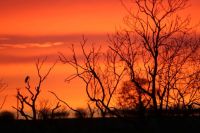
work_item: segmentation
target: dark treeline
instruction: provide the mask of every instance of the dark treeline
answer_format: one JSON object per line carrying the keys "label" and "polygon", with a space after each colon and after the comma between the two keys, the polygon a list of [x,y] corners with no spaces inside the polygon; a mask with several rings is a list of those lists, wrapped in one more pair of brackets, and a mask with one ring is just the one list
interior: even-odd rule
{"label": "dark treeline", "polygon": [[57,132],[62,133],[70,132],[77,133],[94,133],[92,132],[99,133],[114,133],[135,132],[149,132],[158,133],[162,132],[166,133],[171,132],[180,132],[184,133],[189,132],[198,132],[199,128],[199,124],[200,120],[195,118],[185,118],[170,117],[163,119],[159,119],[151,118],[140,120],[136,119],[128,120],[113,118],[108,118],[76,119],[69,119],[61,120],[63,119],[56,120],[40,121],[42,120],[32,121],[26,121],[22,120],[14,121],[0,121],[0,124],[1,132],[3,132],[28,133],[26,132],[33,133],[41,132],[48,133],[53,133]]}
{"label": "dark treeline", "polygon": [[[19,103],[16,107],[12,107],[17,110],[17,118],[22,118],[27,120],[46,119],[59,119],[69,117],[72,112],[74,117],[81,118],[107,117],[128,118],[132,117],[137,118],[151,117],[170,116],[190,116],[194,117],[200,116],[200,38],[197,34],[194,27],[191,26],[189,17],[180,16],[180,12],[188,6],[188,0],[134,0],[134,8],[122,1],[121,2],[128,14],[124,20],[128,28],[118,31],[114,34],[108,36],[108,40],[107,51],[104,51],[96,45],[89,45],[87,40],[84,36],[80,42],[81,52],[76,49],[74,45],[71,46],[71,57],[65,56],[65,53],[58,53],[59,61],[70,66],[74,69],[74,74],[67,77],[65,81],[71,81],[77,78],[85,83],[85,88],[88,99],[88,105],[87,109],[74,108],[65,101],[59,98],[56,92],[50,92],[58,101],[56,105],[50,106],[47,102],[38,108],[38,97],[40,94],[42,86],[49,74],[56,64],[54,64],[47,69],[46,73],[42,73],[41,71],[46,59],[39,59],[36,63],[38,81],[34,87],[30,86],[30,76],[25,77],[25,92],[17,90],[17,99]],[[28,108],[32,111],[29,113],[25,110]],[[81,53],[81,58],[78,57]]]}

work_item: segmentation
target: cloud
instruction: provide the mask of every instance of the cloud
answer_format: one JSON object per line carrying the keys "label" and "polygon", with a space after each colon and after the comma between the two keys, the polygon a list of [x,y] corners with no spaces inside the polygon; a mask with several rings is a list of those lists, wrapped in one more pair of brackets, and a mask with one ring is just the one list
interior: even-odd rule
{"label": "cloud", "polygon": [[66,43],[62,42],[46,42],[44,43],[29,43],[15,44],[0,44],[0,49],[9,48],[19,48],[23,49],[28,48],[35,48],[33,47],[40,48],[46,48],[56,46],[63,45]]}
{"label": "cloud", "polygon": [[0,37],[0,41],[10,40],[8,39],[10,38],[4,37]]}
{"label": "cloud", "polygon": [[[74,45],[76,49],[77,57],[80,60],[84,59],[83,58],[80,51],[80,41],[82,41],[82,35],[77,34],[74,34],[70,35],[64,35],[44,36],[28,36],[8,35],[0,35],[0,38],[8,38],[0,40],[0,64],[10,64],[31,63],[29,62],[34,63],[35,59],[44,57],[48,57],[49,61],[52,62],[56,62],[54,61],[58,59],[58,52],[64,53],[66,57],[69,58],[71,57],[71,52],[68,48],[72,45],[70,44],[76,44]],[[96,35],[85,35],[85,38],[88,39],[87,47],[91,47],[89,46],[94,43],[98,45],[99,44],[100,45],[105,44],[105,40],[107,39],[107,35],[98,34],[94,34]]]}
{"label": "cloud", "polygon": [[48,42],[44,43],[31,43],[25,44],[28,48],[35,47],[44,48],[56,46],[62,45],[66,44],[63,42]]}
{"label": "cloud", "polygon": [[1,44],[0,48],[2,49],[7,48],[25,48],[27,47],[21,44]]}
{"label": "cloud", "polygon": [[[80,42],[82,39],[82,35],[80,34],[71,34],[67,35],[59,35],[35,36],[28,36],[10,35],[0,35],[0,49],[15,48],[21,49],[32,48],[46,48],[59,46],[64,45],[68,45],[76,43],[80,43]],[[103,34],[91,34],[93,35],[87,34],[89,35],[85,35],[85,38],[89,40],[91,42],[99,43],[107,40],[107,35]]]}

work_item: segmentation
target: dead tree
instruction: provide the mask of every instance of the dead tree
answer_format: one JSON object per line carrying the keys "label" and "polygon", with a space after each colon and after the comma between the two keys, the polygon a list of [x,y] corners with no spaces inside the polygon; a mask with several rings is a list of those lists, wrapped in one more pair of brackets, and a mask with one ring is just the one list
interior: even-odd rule
{"label": "dead tree", "polygon": [[[17,100],[19,100],[20,106],[21,107],[17,107],[19,108],[14,107],[21,115],[22,116],[27,120],[31,119],[32,120],[36,120],[37,118],[37,107],[36,109],[37,100],[41,92],[41,89],[42,85],[47,78],[47,77],[50,73],[54,67],[56,63],[53,64],[47,71],[44,75],[41,74],[41,70],[47,58],[42,59],[44,60],[39,60],[39,58],[36,62],[36,67],[37,71],[38,81],[37,85],[33,88],[31,87],[30,82],[30,77],[28,76],[26,76],[25,81],[25,89],[26,93],[22,93],[20,89],[17,90]],[[24,110],[26,109],[30,109],[31,110],[31,114],[30,114]]]}
{"label": "dead tree", "polygon": [[113,99],[113,95],[114,95],[123,76],[125,70],[123,69],[119,69],[120,63],[119,65],[116,61],[116,56],[118,55],[111,51],[104,55],[101,52],[101,48],[97,48],[95,49],[93,45],[91,48],[86,47],[87,41],[83,36],[83,40],[80,44],[81,48],[81,60],[77,55],[77,54],[76,50],[73,44],[71,49],[72,53],[72,57],[70,58],[65,57],[61,52],[59,56],[61,61],[65,64],[68,64],[74,68],[75,73],[70,76],[66,78],[66,81],[70,81],[76,78],[78,78],[82,80],[85,84],[85,89],[88,97],[91,103],[95,103],[94,104],[98,109],[101,113],[101,117],[105,117],[107,113],[110,113],[116,116],[118,114],[114,111],[114,107],[110,106],[110,104]]}
{"label": "dead tree", "polygon": [[[199,60],[199,55],[200,42],[198,37],[192,32],[190,25],[190,20],[188,17],[184,18],[179,16],[178,12],[187,7],[188,0],[134,0],[135,8],[129,8],[122,0],[122,3],[129,13],[125,20],[125,22],[129,28],[118,32],[114,35],[109,37],[110,41],[110,49],[114,51],[118,56],[120,61],[124,62],[130,81],[134,84],[135,88],[141,92],[142,99],[146,99],[151,101],[149,108],[152,108],[155,112],[162,111],[164,107],[168,108],[169,105],[172,105],[172,99],[177,96],[186,98],[186,96],[182,96],[183,86],[184,86],[188,89],[187,85],[191,83],[195,84],[193,77],[199,75],[199,68],[194,71],[189,71],[191,64]],[[140,83],[138,79],[144,79],[148,82],[145,85]],[[194,55],[198,57],[195,61],[191,59]],[[197,96],[198,90],[194,89],[193,93]],[[200,86],[196,85],[197,88]],[[180,85],[184,83],[184,85]]]}

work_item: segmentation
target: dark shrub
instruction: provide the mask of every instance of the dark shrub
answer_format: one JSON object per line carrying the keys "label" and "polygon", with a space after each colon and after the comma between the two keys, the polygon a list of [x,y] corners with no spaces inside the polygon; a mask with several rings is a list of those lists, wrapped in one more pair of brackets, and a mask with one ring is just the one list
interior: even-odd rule
{"label": "dark shrub", "polygon": [[86,110],[82,108],[78,108],[77,110],[76,108],[77,112],[75,112],[74,117],[77,118],[86,118],[87,116],[87,111]]}
{"label": "dark shrub", "polygon": [[0,112],[0,120],[14,120],[15,118],[15,117],[14,113],[7,111],[4,111]]}

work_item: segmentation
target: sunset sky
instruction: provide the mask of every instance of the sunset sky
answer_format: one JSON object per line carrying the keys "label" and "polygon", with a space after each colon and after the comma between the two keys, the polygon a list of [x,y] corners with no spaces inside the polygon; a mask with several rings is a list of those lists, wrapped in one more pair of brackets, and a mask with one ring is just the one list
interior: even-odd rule
{"label": "sunset sky", "polygon": [[[58,52],[63,52],[66,56],[70,54],[67,49],[72,43],[78,44],[81,39],[81,36],[84,35],[92,42],[99,44],[106,44],[107,34],[116,32],[114,31],[123,26],[123,17],[127,14],[120,2],[120,0],[1,0],[0,5],[0,76],[8,85],[7,89],[1,93],[0,102],[2,101],[4,95],[8,95],[7,101],[3,109],[12,109],[16,102],[14,97],[16,93],[16,88],[24,88],[24,80],[25,76],[30,75],[35,82],[36,71],[35,66],[35,59],[47,56],[48,60],[44,68],[50,67],[58,58]],[[60,98],[65,99],[72,107],[81,107],[85,106],[87,100],[85,96],[84,83],[77,84],[76,81],[69,83],[64,82],[65,78],[70,75],[72,69],[60,63],[58,63],[49,76],[42,89],[42,95],[40,99],[45,100],[49,99],[54,100],[52,96],[46,91],[50,90],[56,92]],[[200,0],[191,0],[189,8],[182,13],[186,16],[190,15],[192,19],[192,24],[198,24],[200,21]],[[127,2],[131,0],[123,0]]]}

